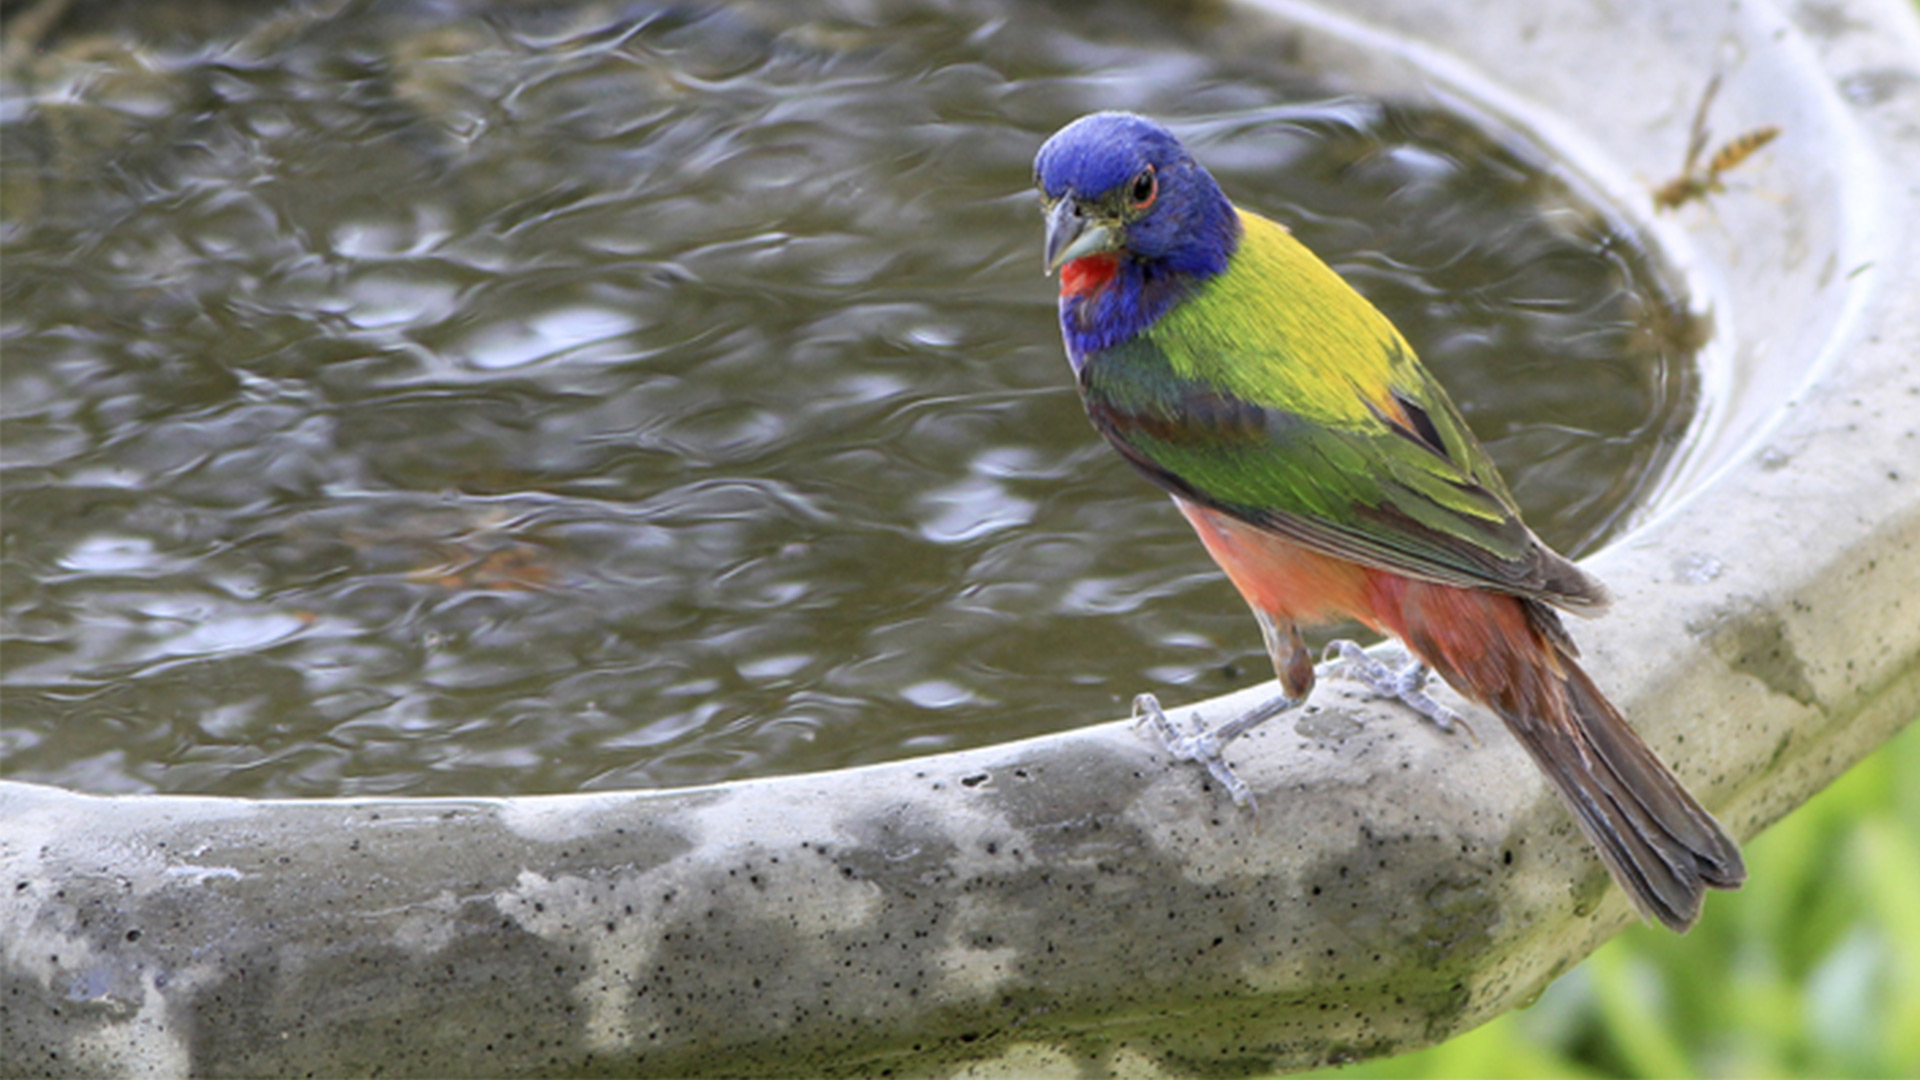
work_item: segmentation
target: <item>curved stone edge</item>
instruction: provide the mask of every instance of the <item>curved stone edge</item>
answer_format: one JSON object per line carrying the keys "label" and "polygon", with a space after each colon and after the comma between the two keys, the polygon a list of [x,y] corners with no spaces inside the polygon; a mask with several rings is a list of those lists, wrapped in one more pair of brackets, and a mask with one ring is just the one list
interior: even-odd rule
{"label": "curved stone edge", "polygon": [[[1239,812],[1190,768],[1173,768],[1121,724],[875,768],[683,791],[492,800],[340,800],[275,803],[172,797],[100,798],[0,782],[0,1061],[22,1074],[879,1074],[953,1071],[1240,1074],[1411,1049],[1472,1026],[1526,1000],[1630,917],[1573,826],[1496,721],[1479,718],[1480,746],[1355,700],[1333,685],[1304,716],[1236,743],[1234,762],[1262,799],[1258,813]],[[1648,64],[1731,39],[1758,53],[1777,27],[1829,73],[1889,181],[1873,265],[1837,267],[1833,286],[1872,294],[1829,339],[1836,355],[1779,423],[1732,457],[1712,484],[1592,561],[1619,594],[1615,616],[1574,627],[1599,675],[1656,747],[1741,836],[1754,835],[1920,712],[1920,324],[1919,216],[1920,30],[1903,2],[1876,0],[1792,30],[1772,9],[1747,4],[1719,30],[1664,26]],[[1440,41],[1470,66],[1545,47],[1531,6],[1459,6],[1373,2],[1360,15]],[[1713,264],[1763,282],[1823,223],[1729,198],[1687,228]],[[1695,95],[1705,67],[1635,72],[1649,101]],[[1559,106],[1558,73],[1550,54],[1512,76]],[[1621,137],[1605,148],[1656,181],[1667,161]],[[1677,19],[1652,3],[1583,9],[1592,20]],[[1684,114],[1658,126],[1661,146],[1684,140]]]}

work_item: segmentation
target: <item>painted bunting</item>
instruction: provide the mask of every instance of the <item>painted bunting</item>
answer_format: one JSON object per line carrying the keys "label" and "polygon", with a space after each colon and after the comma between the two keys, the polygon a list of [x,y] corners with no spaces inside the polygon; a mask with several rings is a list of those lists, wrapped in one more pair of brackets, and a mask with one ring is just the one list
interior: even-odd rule
{"label": "painted bunting", "polygon": [[1062,128],[1040,149],[1034,169],[1046,219],[1045,266],[1060,273],[1059,313],[1068,357],[1088,416],[1108,442],[1173,500],[1254,612],[1279,681],[1280,697],[1209,731],[1178,732],[1150,694],[1136,700],[1136,714],[1152,722],[1176,754],[1205,762],[1241,802],[1251,794],[1219,756],[1229,739],[1305,700],[1317,676],[1300,628],[1350,619],[1402,640],[1418,662],[1395,672],[1348,642],[1335,643],[1344,670],[1448,727],[1454,717],[1422,692],[1429,669],[1500,716],[1556,788],[1616,879],[1643,914],[1681,932],[1697,920],[1706,888],[1738,888],[1746,873],[1738,846],[1647,747],[1576,662],[1577,649],[1555,609],[1596,615],[1610,600],[1600,582],[1549,548],[1523,523],[1510,492],[1450,400],[1389,321],[1279,224],[1232,205],[1212,177],[1164,126],[1135,115],[1098,112]]}

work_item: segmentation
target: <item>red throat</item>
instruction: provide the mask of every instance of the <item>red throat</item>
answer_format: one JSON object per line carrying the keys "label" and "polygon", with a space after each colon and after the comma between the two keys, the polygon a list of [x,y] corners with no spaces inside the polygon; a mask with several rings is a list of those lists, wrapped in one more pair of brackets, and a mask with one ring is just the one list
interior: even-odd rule
{"label": "red throat", "polygon": [[1060,287],[1062,297],[1076,298],[1098,290],[1104,286],[1113,278],[1118,268],[1118,257],[1110,251],[1078,258],[1067,263],[1061,268]]}

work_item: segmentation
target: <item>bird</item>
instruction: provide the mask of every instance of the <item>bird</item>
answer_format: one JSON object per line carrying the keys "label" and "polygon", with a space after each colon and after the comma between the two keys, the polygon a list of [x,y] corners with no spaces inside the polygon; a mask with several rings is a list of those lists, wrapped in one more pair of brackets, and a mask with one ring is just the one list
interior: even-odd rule
{"label": "bird", "polygon": [[1683,933],[1699,918],[1706,889],[1735,889],[1747,876],[1739,846],[1648,747],[1577,662],[1579,651],[1559,614],[1597,615],[1612,599],[1602,583],[1540,540],[1523,521],[1510,491],[1454,404],[1390,321],[1279,223],[1235,205],[1168,127],[1135,113],[1099,112],[1077,118],[1043,142],[1033,175],[1045,223],[1044,269],[1059,276],[1058,314],[1067,355],[1085,411],[1099,435],[1143,476],[1168,494],[1254,614],[1278,682],[1279,696],[1213,728],[1176,729],[1151,693],[1135,698],[1135,718],[1157,732],[1173,755],[1204,763],[1241,804],[1253,794],[1220,756],[1231,739],[1305,701],[1317,677],[1302,629],[1351,621],[1400,640],[1415,660],[1398,671],[1345,640],[1327,648],[1328,665],[1451,729],[1460,719],[1424,692],[1430,672],[1500,717],[1557,791],[1613,876],[1642,916]]}

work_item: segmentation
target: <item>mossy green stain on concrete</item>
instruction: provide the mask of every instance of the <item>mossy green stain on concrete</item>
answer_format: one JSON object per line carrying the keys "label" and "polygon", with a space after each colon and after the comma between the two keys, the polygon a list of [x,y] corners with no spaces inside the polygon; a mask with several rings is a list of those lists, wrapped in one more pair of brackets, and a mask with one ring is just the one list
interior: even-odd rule
{"label": "mossy green stain on concrete", "polygon": [[1759,680],[1771,690],[1810,707],[1822,706],[1806,664],[1795,648],[1785,621],[1778,613],[1750,599],[1728,606],[1708,619],[1689,624],[1689,632],[1704,639],[1713,653],[1734,670]]}

